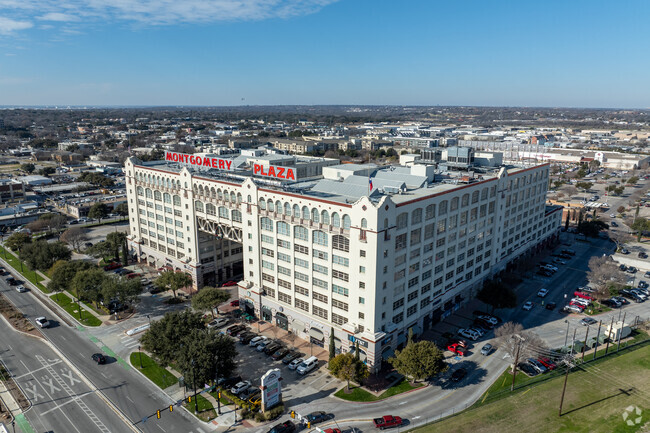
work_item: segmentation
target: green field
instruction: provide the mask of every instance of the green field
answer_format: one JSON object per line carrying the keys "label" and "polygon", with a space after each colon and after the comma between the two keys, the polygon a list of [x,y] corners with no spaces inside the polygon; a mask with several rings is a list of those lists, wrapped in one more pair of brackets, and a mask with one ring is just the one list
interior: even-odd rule
{"label": "green field", "polygon": [[[216,412],[211,402],[201,395],[199,393],[197,396],[198,409],[198,413],[196,415],[198,418],[204,421],[208,421],[216,417]],[[190,413],[194,414],[195,406],[194,396],[192,393],[191,397],[192,401],[190,402],[184,400],[183,405]]]}
{"label": "green field", "polygon": [[140,371],[150,380],[162,389],[166,388],[177,383],[178,379],[174,375],[158,364],[150,357],[148,355],[141,352],[133,352],[130,356],[130,362],[133,367]]}
{"label": "green field", "polygon": [[364,402],[377,401],[408,391],[424,386],[424,383],[416,383],[415,385],[411,385],[408,380],[405,379],[389,388],[383,393],[377,396],[366,391],[359,387],[351,386],[351,393],[345,393],[345,387],[335,393],[335,396],[348,401]]}
{"label": "green field", "polygon": [[[637,349],[620,353],[593,363],[586,364],[569,375],[562,416],[557,416],[565,376],[561,375],[531,387],[524,387],[508,396],[491,402],[487,400],[464,412],[418,429],[416,433],[451,432],[494,433],[549,432],[639,432],[650,425],[650,344]],[[633,426],[628,426],[622,416],[629,406],[642,410],[639,424],[635,424],[638,415],[631,416]],[[508,387],[501,376],[487,393]],[[521,384],[527,382],[527,378],[521,378]]]}
{"label": "green field", "polygon": [[100,326],[101,322],[98,318],[88,311],[82,307],[81,316],[81,320],[80,317],[79,310],[77,304],[73,302],[70,297],[63,293],[58,293],[50,297],[76,320],[83,325],[93,327]]}

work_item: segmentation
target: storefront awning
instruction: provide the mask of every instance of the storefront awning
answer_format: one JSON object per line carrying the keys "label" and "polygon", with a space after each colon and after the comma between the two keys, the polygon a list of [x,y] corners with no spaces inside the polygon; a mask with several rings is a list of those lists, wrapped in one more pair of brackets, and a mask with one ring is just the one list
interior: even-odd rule
{"label": "storefront awning", "polygon": [[309,331],[309,336],[319,341],[323,341],[324,339],[324,335],[322,331],[320,329],[316,328],[310,328]]}
{"label": "storefront awning", "polygon": [[335,349],[340,349],[342,348],[342,344],[341,340],[336,337],[334,339]]}
{"label": "storefront awning", "polygon": [[294,319],[291,325],[293,329],[294,329],[300,332],[303,332],[305,328],[305,323],[297,319]]}

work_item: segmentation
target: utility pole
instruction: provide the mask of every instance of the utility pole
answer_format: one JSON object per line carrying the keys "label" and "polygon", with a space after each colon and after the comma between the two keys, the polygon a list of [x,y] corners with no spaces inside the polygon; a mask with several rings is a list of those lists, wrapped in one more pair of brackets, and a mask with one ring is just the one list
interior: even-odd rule
{"label": "utility pole", "polygon": [[[565,336],[564,348],[565,347],[566,347],[568,339],[569,328],[570,324],[568,320],[565,320],[565,321],[567,324],[567,330]],[[566,299],[566,294],[565,297]],[[566,290],[566,287],[565,288]]]}
{"label": "utility pole", "polygon": [[598,347],[599,341],[600,332],[602,324],[602,320],[600,320],[597,334],[596,343],[592,360],[595,360]]}
{"label": "utility pole", "polygon": [[584,357],[585,355],[587,342],[588,338],[589,330],[589,326],[587,326],[587,328],[585,338],[585,343],[583,347],[581,361],[584,361]]}
{"label": "utility pole", "polygon": [[569,358],[565,360],[566,366],[566,371],[562,394],[560,403],[558,416],[561,417],[562,415],[562,410],[565,393],[568,380],[568,376],[571,368],[570,362],[570,358]]}
{"label": "utility pole", "polygon": [[519,340],[517,344],[517,348],[515,356],[514,364],[513,369],[513,377],[511,387],[511,392],[514,391],[515,380],[516,376],[517,367],[519,356],[521,344],[524,340],[524,339],[517,334],[515,334],[514,337],[517,337]]}
{"label": "utility pole", "polygon": [[620,347],[620,342],[622,334],[623,328],[625,325],[626,312],[625,311],[623,318],[623,320],[621,326],[621,330],[619,331],[617,347],[617,352],[619,351]]}
{"label": "utility pole", "polygon": [[613,316],[610,325],[610,327],[608,332],[607,339],[606,350],[605,355],[607,355],[610,342],[611,338],[610,339],[613,326],[614,318]]}

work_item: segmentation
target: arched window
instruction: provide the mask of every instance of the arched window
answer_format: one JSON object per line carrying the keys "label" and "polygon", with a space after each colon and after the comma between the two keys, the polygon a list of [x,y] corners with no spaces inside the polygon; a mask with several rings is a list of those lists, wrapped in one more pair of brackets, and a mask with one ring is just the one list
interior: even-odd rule
{"label": "arched window", "polygon": [[171,195],[168,193],[164,193],[163,196],[163,201],[168,204],[171,203]]}
{"label": "arched window", "polygon": [[273,223],[271,219],[266,217],[262,217],[260,222],[261,228],[261,229],[266,231],[273,232]]}
{"label": "arched window", "polygon": [[207,203],[205,207],[206,211],[207,214],[211,215],[215,215],[216,213],[216,209],[214,205],[210,203]]}
{"label": "arched window", "polygon": [[219,209],[219,217],[228,219],[229,217],[229,210],[226,208],[222,206],[220,206]]}
{"label": "arched window", "polygon": [[237,193],[237,203],[241,204],[242,202],[242,195],[241,193]]}
{"label": "arched window", "polygon": [[217,189],[217,197],[219,200],[223,200],[223,193],[221,189]]}
{"label": "arched window", "polygon": [[293,208],[293,217],[298,218],[300,218],[301,215],[300,208],[298,205],[294,205]]}
{"label": "arched window", "polygon": [[299,240],[308,241],[309,241],[309,232],[307,228],[300,226],[295,226],[294,229],[294,238]]}
{"label": "arched window", "polygon": [[275,204],[275,208],[277,213],[282,213],[283,209],[282,205],[280,201],[276,201]]}
{"label": "arched window", "polygon": [[174,195],[173,198],[173,204],[177,206],[180,206],[181,204],[181,200],[179,195]]}
{"label": "arched window", "polygon": [[211,187],[210,192],[211,199],[212,198],[216,198],[216,191],[214,187]]}
{"label": "arched window", "polygon": [[487,200],[488,196],[488,188],[486,187],[487,188],[483,188],[481,192],[481,200]]}
{"label": "arched window", "polygon": [[408,224],[408,213],[405,212],[400,214],[397,217],[397,229],[400,229],[405,228]]}
{"label": "arched window", "polygon": [[161,192],[156,190],[155,192],[154,190],[154,198],[156,201],[160,201],[162,200],[162,196]]}
{"label": "arched window", "polygon": [[314,231],[313,234],[313,243],[319,245],[324,246],[328,246],[328,237],[326,233],[321,231]]}
{"label": "arched window", "polygon": [[443,215],[447,214],[447,206],[448,204],[447,200],[444,200],[440,202],[438,212],[439,215]]}
{"label": "arched window", "polygon": [[199,194],[201,195],[205,195],[205,193],[203,185],[200,185],[199,188]]}
{"label": "arched window", "polygon": [[281,235],[291,236],[290,235],[290,229],[288,224],[284,222],[280,221],[278,222],[277,223],[277,233]]}
{"label": "arched window", "polygon": [[204,206],[202,202],[200,201],[196,201],[195,204],[195,208],[197,211],[204,212]]}
{"label": "arched window", "polygon": [[291,206],[290,204],[285,202],[284,207],[284,214],[288,216],[291,216],[292,210],[291,211]]}
{"label": "arched window", "polygon": [[364,218],[362,218],[361,223],[361,227],[362,229],[366,229],[367,227],[367,220]]}
{"label": "arched window", "polygon": [[137,195],[139,196],[143,196],[144,194],[144,188],[143,188],[140,186],[139,185],[136,189],[137,191]]}
{"label": "arched window", "polygon": [[458,209],[459,205],[459,198],[457,197],[455,197],[451,199],[450,204],[450,211],[454,211]]}
{"label": "arched window", "polygon": [[411,217],[411,222],[412,224],[416,224],[421,223],[422,219],[422,209],[420,208],[413,210]]}
{"label": "arched window", "polygon": [[315,223],[319,223],[320,219],[318,210],[314,208],[313,210],[312,208],[312,221]]}
{"label": "arched window", "polygon": [[305,206],[303,206],[302,209],[302,218],[306,220],[309,220],[310,218],[310,213],[309,209]]}
{"label": "arched window", "polygon": [[340,250],[340,251],[349,252],[349,240],[347,237],[340,235],[334,235],[332,239],[333,249]]}
{"label": "arched window", "polygon": [[231,203],[236,203],[237,197],[236,199],[236,194],[233,192],[231,192],[230,195],[230,199]]}
{"label": "arched window", "polygon": [[324,224],[330,224],[330,221],[329,214],[327,211],[323,210],[321,213],[321,222]]}
{"label": "arched window", "polygon": [[268,211],[273,212],[274,212],[274,205],[272,201],[270,200],[269,199],[267,205]]}
{"label": "arched window", "polygon": [[224,201],[226,202],[230,202],[230,197],[228,191],[225,191],[224,189]]}
{"label": "arched window", "polygon": [[426,221],[435,217],[435,204],[429,204],[425,209],[425,215]]}
{"label": "arched window", "polygon": [[469,194],[464,194],[462,197],[462,201],[461,206],[464,207],[468,206],[469,202]]}
{"label": "arched window", "polygon": [[247,203],[252,203],[252,199],[251,195],[248,195],[247,198]]}
{"label": "arched window", "polygon": [[344,214],[342,219],[343,223],[343,228],[346,229],[350,229],[351,225],[351,221],[350,217],[346,214]]}
{"label": "arched window", "polygon": [[259,205],[260,209],[265,210],[266,210],[266,201],[265,199],[261,199],[259,202]]}
{"label": "arched window", "polygon": [[148,188],[145,191],[146,198],[152,198],[153,196],[152,190]]}
{"label": "arched window", "polygon": [[338,214],[339,213],[334,212],[332,215],[332,225],[335,227],[340,227],[340,218]]}
{"label": "arched window", "polygon": [[477,190],[472,193],[472,204],[474,204],[478,202],[479,200],[479,194],[478,190]]}
{"label": "arched window", "polygon": [[238,222],[242,222],[242,215],[240,211],[238,210],[233,210],[232,213],[232,220]]}

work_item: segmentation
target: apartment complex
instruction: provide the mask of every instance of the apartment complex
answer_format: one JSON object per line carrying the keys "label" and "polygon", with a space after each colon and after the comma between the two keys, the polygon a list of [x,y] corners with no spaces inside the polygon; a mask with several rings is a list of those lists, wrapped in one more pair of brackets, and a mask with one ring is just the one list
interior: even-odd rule
{"label": "apartment complex", "polygon": [[[319,158],[285,157],[281,165],[261,155],[191,156],[168,152],[166,161],[144,162],[131,158],[125,164],[131,230],[130,243],[137,256],[153,265],[189,272],[197,289],[238,275],[241,306],[251,313],[326,348],[332,331],[337,351],[350,351],[358,341],[362,357],[373,371],[405,342],[410,329],[417,336],[471,299],[486,279],[506,269],[510,263],[557,237],[561,224],[561,207],[546,206],[549,165],[474,168],[472,172],[450,172],[433,164],[410,160],[406,166],[340,165]],[[314,165],[313,170],[298,169],[301,165]]]}

